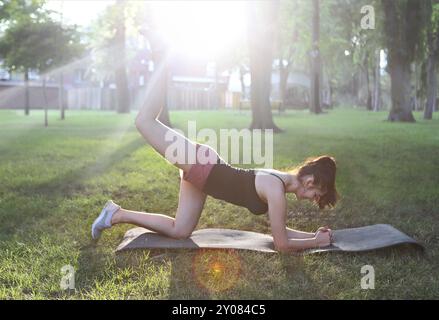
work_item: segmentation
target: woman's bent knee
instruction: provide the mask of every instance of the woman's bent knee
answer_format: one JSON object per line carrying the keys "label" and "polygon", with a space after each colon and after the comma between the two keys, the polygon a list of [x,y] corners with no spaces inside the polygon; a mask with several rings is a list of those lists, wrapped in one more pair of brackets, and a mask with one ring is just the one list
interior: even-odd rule
{"label": "woman's bent knee", "polygon": [[192,231],[184,230],[174,230],[173,233],[173,238],[177,239],[182,240],[186,239],[190,237],[192,233]]}

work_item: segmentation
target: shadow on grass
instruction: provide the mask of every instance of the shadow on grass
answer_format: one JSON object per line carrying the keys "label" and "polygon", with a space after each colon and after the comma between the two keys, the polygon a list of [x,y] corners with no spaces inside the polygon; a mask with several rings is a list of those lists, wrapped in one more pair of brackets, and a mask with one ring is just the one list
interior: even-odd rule
{"label": "shadow on grass", "polygon": [[[313,283],[312,279],[306,278],[304,259],[300,256],[282,255],[241,250],[209,249],[203,249],[177,254],[172,260],[172,269],[168,299],[227,299],[249,299],[253,300],[266,299],[301,299],[306,291],[306,297],[314,297],[310,292],[314,293],[318,292],[318,288]],[[306,284],[302,289],[301,284]]]}
{"label": "shadow on grass", "polygon": [[[104,174],[114,166],[144,145],[144,141],[140,138],[134,140],[129,143],[124,145],[108,154],[104,155],[102,161],[63,174],[43,183],[32,185],[25,185],[18,187],[15,191],[19,199],[25,197],[29,197],[33,201],[38,201],[36,208],[34,204],[28,204],[24,203],[22,207],[12,211],[8,211],[2,218],[3,221],[1,230],[2,236],[6,234],[9,236],[18,232],[25,234],[28,229],[33,227],[36,222],[58,212],[60,204],[68,197],[72,196],[76,193],[86,193],[85,181]],[[12,197],[11,202],[20,201]],[[29,212],[35,209],[35,212]]]}
{"label": "shadow on grass", "polygon": [[[186,250],[155,250],[147,250],[150,254],[150,260],[158,265],[170,262],[171,270],[166,298],[171,300],[204,299],[212,300],[221,299],[250,299],[254,300],[263,299],[300,299],[309,297],[317,298],[318,287],[314,285],[312,279],[306,276],[303,257],[236,250],[214,249]],[[123,265],[129,264],[134,261],[130,253],[126,252],[117,254]],[[135,255],[144,250],[135,250]]]}
{"label": "shadow on grass", "polygon": [[[170,249],[134,250],[117,254],[115,268],[109,271],[106,267],[109,257],[102,248],[91,243],[82,248],[78,261],[78,286],[83,293],[93,292],[96,283],[109,281],[114,273],[121,269],[130,268],[141,270],[147,265],[153,264],[158,268],[164,265],[170,265],[169,279],[164,281],[166,286],[160,289],[166,295],[158,294],[159,298],[175,300],[200,299],[249,299],[254,300],[287,299],[333,299],[345,289],[346,282],[339,272],[346,272],[345,277],[354,281],[358,276],[358,284],[361,278],[360,267],[365,264],[371,264],[377,267],[397,261],[401,264],[408,259],[421,262],[426,258],[422,251],[415,250],[410,246],[402,246],[395,248],[359,253],[323,253],[311,255],[314,261],[309,265],[303,255],[273,254],[235,250],[212,249],[204,250]],[[151,297],[151,292],[137,292],[135,299],[148,295]],[[150,282],[142,277],[137,281]],[[321,259],[321,263],[315,263]],[[358,268],[358,274],[354,271]]]}
{"label": "shadow on grass", "polygon": [[108,259],[109,255],[94,241],[90,241],[90,243],[85,245],[80,249],[80,253],[77,260],[77,268],[75,277],[76,279],[76,286],[80,291],[84,293],[93,291],[97,283],[111,278],[111,274],[106,271]]}
{"label": "shadow on grass", "polygon": [[17,188],[17,193],[24,195],[66,196],[72,195],[77,192],[81,192],[84,188],[84,181],[100,176],[141,147],[145,145],[144,139],[137,138],[136,139],[127,144],[125,144],[108,154],[103,155],[101,161],[87,165],[72,171],[66,171],[66,173],[46,182],[34,185],[24,185]]}

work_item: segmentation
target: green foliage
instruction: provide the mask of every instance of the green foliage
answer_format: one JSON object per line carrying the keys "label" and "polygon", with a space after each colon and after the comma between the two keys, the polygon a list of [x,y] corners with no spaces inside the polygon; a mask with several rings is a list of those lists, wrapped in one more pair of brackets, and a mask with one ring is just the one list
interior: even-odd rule
{"label": "green foliage", "polygon": [[4,59],[5,63],[9,68],[18,70],[35,69],[44,72],[67,62],[82,53],[83,48],[80,43],[79,36],[74,28],[64,27],[58,23],[48,19],[44,21],[28,20],[21,20],[8,28],[3,36],[0,40],[0,54]]}
{"label": "green foliage", "polygon": [[4,60],[4,64],[9,68],[13,70],[22,70],[34,69],[44,72],[62,65],[81,54],[84,49],[80,41],[80,36],[74,27],[64,26],[50,18],[49,12],[42,8],[44,1],[36,0],[29,1],[25,0],[17,1],[1,1],[1,16],[4,20],[6,29],[0,39],[0,55]]}
{"label": "green foliage", "polygon": [[[426,0],[423,8],[422,17],[425,21],[423,25],[423,29],[421,31],[421,40],[418,45],[419,49],[417,53],[417,61],[422,62],[431,52],[434,46],[434,41],[439,38],[439,0]],[[428,42],[431,40],[433,42]],[[431,39],[429,38],[431,35]]]}
{"label": "green foliage", "polygon": [[38,20],[46,15],[43,9],[44,0],[0,0],[0,23],[13,24],[18,22],[21,20],[30,18]]}
{"label": "green foliage", "polygon": [[[116,31],[119,24],[124,23],[126,31],[126,38],[139,38],[141,30],[145,29],[145,25],[147,25],[149,20],[147,15],[145,3],[140,1],[128,1],[107,6],[105,10],[92,24],[91,29],[88,35],[90,40],[88,46],[93,53],[93,67],[96,71],[95,77],[100,80],[109,80],[114,78],[114,69],[115,55],[122,45],[125,45],[126,59],[128,61],[137,54],[137,46],[128,41],[124,44],[117,43]],[[125,19],[121,20],[122,15],[120,10],[123,10]]]}
{"label": "green foliage", "polygon": [[[372,62],[375,51],[382,48],[382,19],[380,3],[378,0],[371,1],[365,0],[327,0],[320,2],[320,49],[324,71],[336,86],[341,87],[350,83],[353,73],[362,66],[366,56]],[[287,56],[292,53],[291,63],[295,69],[307,71],[309,67],[309,52],[311,48],[311,36],[312,2],[308,0],[283,0],[281,4],[280,27],[280,51],[283,56]],[[375,30],[363,30],[360,23],[363,16],[361,10],[364,5],[372,5],[375,10]],[[344,51],[350,52],[347,56]]]}
{"label": "green foliage", "polygon": [[429,18],[426,22],[425,27],[421,35],[421,40],[418,45],[419,49],[416,53],[416,63],[420,65],[420,72],[414,76],[420,78],[420,85],[417,94],[420,97],[426,97],[429,78],[427,78],[427,67],[429,56],[432,55],[437,60],[439,60],[439,1],[426,0],[426,10],[431,13]]}

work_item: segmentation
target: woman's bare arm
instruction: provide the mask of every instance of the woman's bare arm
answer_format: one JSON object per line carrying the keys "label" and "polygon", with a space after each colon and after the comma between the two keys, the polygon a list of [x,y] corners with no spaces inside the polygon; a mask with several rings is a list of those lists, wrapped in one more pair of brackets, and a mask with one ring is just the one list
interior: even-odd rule
{"label": "woman's bare arm", "polygon": [[276,250],[284,252],[308,249],[318,247],[317,239],[314,236],[306,239],[289,239],[286,224],[286,218],[287,204],[284,192],[281,188],[272,187],[267,194],[268,211],[274,243]]}
{"label": "woman's bare arm", "polygon": [[288,239],[307,239],[315,237],[315,233],[311,233],[297,230],[286,227],[287,231],[287,235]]}
{"label": "woman's bare arm", "polygon": [[288,239],[288,250],[298,251],[308,249],[314,248],[318,248],[319,246],[315,237],[311,238],[303,239]]}

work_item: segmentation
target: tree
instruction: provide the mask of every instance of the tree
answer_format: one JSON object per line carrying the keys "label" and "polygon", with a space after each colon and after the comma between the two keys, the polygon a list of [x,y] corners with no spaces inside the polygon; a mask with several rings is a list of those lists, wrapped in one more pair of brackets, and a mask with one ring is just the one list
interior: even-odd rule
{"label": "tree", "polygon": [[[79,35],[73,27],[62,27],[61,24],[54,22],[49,16],[49,12],[43,8],[44,1],[38,0],[4,0],[0,2],[0,22],[3,22],[6,29],[0,41],[0,54],[4,60],[5,65],[12,70],[24,71],[25,91],[25,114],[29,115],[29,70],[33,69],[42,72],[47,72],[70,61],[72,59],[82,53],[83,48],[80,44]],[[45,85],[46,78],[43,74],[43,84]]]}
{"label": "tree", "polygon": [[[64,89],[63,72],[62,67],[69,63],[74,59],[81,56],[85,49],[80,40],[80,35],[74,26],[63,26],[61,23],[50,20],[48,20],[39,25],[42,42],[44,46],[38,54],[41,59],[46,62],[41,64],[38,70],[42,75],[44,87],[44,94],[46,98],[46,88],[45,86],[48,76],[51,74],[60,76],[59,95],[59,101],[61,113],[61,120],[65,120],[64,95]],[[45,125],[48,126],[47,115],[47,99],[46,99],[45,112]],[[62,68],[59,70],[55,70],[60,67]]]}
{"label": "tree", "polygon": [[392,104],[388,118],[389,121],[394,121],[415,122],[411,109],[410,99],[411,91],[411,63],[414,61],[417,48],[421,40],[421,33],[425,24],[426,6],[426,2],[415,0],[401,0],[397,1],[389,0],[382,0],[385,20],[385,32],[388,55],[388,70],[390,74],[391,82],[391,96]]}
{"label": "tree", "polygon": [[[321,100],[319,106],[333,106],[334,100],[332,94],[337,93],[339,98],[345,95],[358,96],[360,86],[352,86],[364,72],[364,47],[359,45],[358,40],[362,31],[360,27],[361,16],[361,7],[371,2],[366,0],[337,0],[316,2],[299,0],[284,0],[281,17],[288,13],[289,23],[282,23],[289,28],[280,32],[288,33],[288,43],[282,46],[286,48],[292,48],[292,58],[289,64],[289,68],[308,73],[319,72],[318,83],[314,74],[314,83],[319,85],[321,93],[316,96]],[[364,40],[368,39],[366,48],[372,47],[372,42],[368,40],[376,34],[375,30],[361,35]],[[318,46],[314,46],[313,29],[315,30],[314,37],[318,39]],[[284,55],[289,52],[284,49]],[[284,35],[283,39],[287,39]]]}
{"label": "tree", "polygon": [[43,0],[0,0],[0,23],[5,23],[9,25],[16,23],[21,20],[29,18],[31,16],[36,19],[38,19],[45,16],[46,14],[45,10],[42,9],[44,2]]}
{"label": "tree", "polygon": [[91,46],[93,50],[94,63],[94,67],[100,74],[102,80],[113,80],[116,84],[117,106],[117,112],[122,113],[130,112],[130,99],[126,67],[129,56],[126,41],[127,29],[128,9],[131,3],[119,0],[107,7],[103,14],[99,18],[96,22],[91,33]]}
{"label": "tree", "polygon": [[294,60],[298,46],[297,41],[299,36],[297,19],[293,19],[294,12],[298,9],[298,3],[295,1],[288,1],[284,0],[280,2],[280,8],[279,21],[277,33],[278,33],[277,40],[277,55],[279,59],[279,92],[283,110],[286,106],[286,100],[288,79]]}
{"label": "tree", "polygon": [[[0,2],[0,23],[6,23],[10,28],[19,25],[24,25],[26,20],[29,20],[32,15],[34,19],[39,19],[42,5],[42,1],[36,0],[27,1],[25,0],[4,0]],[[29,69],[25,67],[33,63],[28,58],[24,52],[17,59],[13,57],[13,54],[7,55],[13,51],[15,45],[15,41],[13,38],[15,32],[6,32],[0,43],[0,55],[4,60],[5,65],[13,69],[17,67],[23,69],[24,73],[25,87],[25,114],[29,115],[29,102],[28,75]],[[17,64],[13,62],[20,62],[20,61],[24,62],[24,65]],[[19,43],[20,38],[17,38],[17,43]],[[16,29],[16,33],[18,33],[18,29]]]}
{"label": "tree", "polygon": [[[90,47],[92,54],[96,80],[106,82],[115,81],[117,90],[118,102],[117,112],[129,112],[131,103],[129,92],[126,66],[133,59],[138,58],[143,55],[145,60],[153,59],[155,70],[161,64],[161,60],[160,54],[155,54],[161,50],[154,47],[154,41],[150,38],[155,32],[153,11],[150,4],[136,1],[118,1],[114,5],[108,6],[102,15],[95,22],[90,33],[91,38]],[[163,107],[158,120],[171,127],[166,100],[167,81],[159,83],[164,86],[159,91],[153,92],[160,95],[160,100]],[[138,39],[141,35],[149,42],[150,52],[145,54],[146,49],[139,49],[136,41],[131,41],[131,39]]]}
{"label": "tree", "polygon": [[312,4],[313,8],[312,23],[312,43],[310,55],[311,67],[311,71],[310,76],[311,80],[310,107],[310,111],[316,114],[322,113],[321,102],[321,69],[322,71],[320,52],[319,44],[320,38],[320,0],[313,0]]}
{"label": "tree", "polygon": [[42,67],[41,60],[35,59],[34,46],[39,46],[41,40],[34,28],[36,23],[30,21],[20,20],[21,21],[7,29],[4,35],[0,41],[0,54],[4,60],[4,64],[11,70],[19,70],[24,72],[25,92],[25,114],[29,116],[29,73],[31,69],[37,69]]}
{"label": "tree", "polygon": [[270,100],[271,82],[273,55],[273,48],[279,8],[279,0],[273,1],[251,2],[248,7],[249,12],[248,31],[249,50],[251,81],[251,100],[252,116],[251,129],[273,129],[274,132],[282,132],[282,130],[276,126],[273,120]]}
{"label": "tree", "polygon": [[333,0],[329,2],[323,1],[321,5],[322,34],[321,39],[321,48],[324,70],[338,86],[338,91],[346,92],[352,97],[351,101],[357,104],[366,106],[368,110],[380,107],[381,99],[381,86],[379,56],[383,47],[382,30],[382,18],[380,0]]}
{"label": "tree", "polygon": [[[74,28],[65,28],[46,17],[47,20],[22,19],[8,28],[3,36],[0,40],[0,55],[3,57],[5,65],[12,70],[19,70],[24,72],[25,88],[25,114],[29,115],[29,93],[28,89],[29,75],[29,70],[36,70],[43,73],[62,65],[78,55],[82,52],[82,47],[79,43],[79,36]],[[41,75],[45,81],[46,74]]]}
{"label": "tree", "polygon": [[438,87],[437,74],[439,55],[439,0],[433,5],[431,0],[427,0],[427,10],[432,13],[427,29],[427,45],[426,74],[426,89],[427,99],[424,111],[424,119],[431,120],[433,112],[436,106],[437,94]]}
{"label": "tree", "polygon": [[381,51],[377,48],[373,56],[374,60],[373,65],[374,66],[373,71],[373,78],[374,86],[372,98],[373,111],[377,112],[381,109],[382,101],[381,80],[381,69],[380,64],[381,60],[380,55]]}
{"label": "tree", "polygon": [[117,93],[117,109],[119,113],[128,113],[130,110],[130,98],[128,86],[128,82],[126,66],[126,28],[125,23],[126,15],[125,11],[126,7],[125,1],[121,0],[117,0],[115,6],[117,12],[114,26],[115,28],[114,39],[115,49],[111,51],[114,55],[115,61],[117,61],[115,69],[115,77]]}

